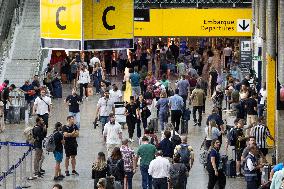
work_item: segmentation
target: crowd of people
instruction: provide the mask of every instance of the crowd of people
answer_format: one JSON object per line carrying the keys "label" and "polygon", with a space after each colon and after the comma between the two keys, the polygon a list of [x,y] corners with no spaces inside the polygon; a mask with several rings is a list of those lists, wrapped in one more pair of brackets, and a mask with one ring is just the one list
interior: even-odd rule
{"label": "crowd of people", "polygon": [[[71,84],[72,92],[64,101],[69,107],[69,114],[66,126],[57,121],[52,135],[55,142],[54,157],[56,162],[54,180],[59,181],[70,175],[69,166],[71,161],[71,175],[80,176],[76,169],[76,159],[78,144],[76,139],[79,135],[80,127],[80,105],[88,101],[89,92],[88,88],[95,87],[95,93],[99,98],[95,112],[94,127],[100,122],[102,135],[106,145],[106,152],[99,152],[92,168],[92,177],[94,181],[94,188],[120,188],[124,186],[130,189],[134,188],[132,182],[133,176],[139,167],[142,178],[142,189],[158,188],[165,189],[169,187],[176,189],[185,189],[187,185],[187,179],[194,162],[195,154],[193,148],[187,142],[188,122],[192,111],[193,127],[204,127],[204,144],[203,163],[209,174],[208,189],[213,189],[217,183],[220,189],[225,188],[227,176],[245,177],[247,184],[247,189],[257,189],[261,184],[265,184],[261,178],[262,168],[267,162],[268,147],[266,143],[267,137],[274,140],[265,124],[265,109],[267,96],[265,82],[259,90],[252,81],[250,74],[243,79],[237,69],[239,62],[238,46],[233,51],[229,44],[221,50],[213,47],[203,47],[189,48],[183,53],[174,42],[170,45],[159,42],[147,50],[143,44],[136,44],[135,49],[130,51],[122,50],[117,52],[109,51],[102,53],[91,53],[84,57],[77,54],[68,58],[62,63],[61,71],[57,73],[51,66],[46,69],[44,83],[46,87],[39,85],[39,78],[35,76],[33,82],[26,81],[20,89],[24,94],[30,117],[37,114],[36,125],[32,131],[35,140],[34,145],[35,149],[34,170],[36,177],[42,177],[46,171],[42,169],[43,155],[43,140],[47,136],[48,120],[51,109],[51,99],[55,97],[58,89],[52,78],[60,79],[59,75],[66,74],[67,82]],[[128,136],[123,136],[122,123],[116,120],[116,107],[119,103],[124,105]],[[269,180],[278,186],[283,174],[280,168],[274,170]],[[227,151],[234,148],[233,167],[227,157],[220,152],[221,146]],[[111,74],[125,74],[121,83],[111,83]],[[16,87],[4,81],[4,91],[11,91]],[[205,104],[213,104],[212,113],[204,119],[208,109]],[[61,163],[63,159],[63,151],[65,151],[65,175],[61,170]],[[138,145],[138,150],[132,149],[133,145]]]}

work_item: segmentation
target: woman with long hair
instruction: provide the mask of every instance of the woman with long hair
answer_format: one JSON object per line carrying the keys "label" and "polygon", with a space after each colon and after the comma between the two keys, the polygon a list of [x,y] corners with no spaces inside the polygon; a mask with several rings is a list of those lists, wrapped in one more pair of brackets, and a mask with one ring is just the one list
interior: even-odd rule
{"label": "woman with long hair", "polygon": [[102,68],[99,62],[96,62],[94,66],[93,72],[94,86],[96,89],[96,94],[99,94],[100,92],[100,84],[102,80],[103,72]]}
{"label": "woman with long hair", "polygon": [[109,168],[109,175],[113,176],[115,177],[115,181],[119,182],[123,187],[124,176],[125,178],[124,167],[124,162],[122,158],[122,154],[119,147],[115,147],[112,152],[111,157],[108,158],[107,163],[107,164]]}
{"label": "woman with long hair", "polygon": [[220,148],[220,141],[216,139],[214,140],[212,140],[211,147],[211,149],[208,156],[207,169],[209,174],[208,189],[214,189],[215,186],[218,180],[219,188],[220,189],[224,189],[226,184],[226,176],[224,175],[224,171],[222,165],[221,157],[219,152]]}
{"label": "woman with long hair", "polygon": [[130,81],[129,76],[130,78],[130,72],[131,70],[127,67],[126,66],[125,71],[124,80],[122,81],[126,82],[126,89],[125,89],[123,97],[125,103],[126,102],[130,102],[130,97],[132,94],[132,90]]}
{"label": "woman with long hair", "polygon": [[205,145],[205,149],[208,150],[210,148],[212,140],[214,140],[218,139],[218,138],[221,134],[221,133],[217,127],[216,121],[215,120],[211,120],[210,119],[209,124],[205,129],[206,138]]}
{"label": "woman with long hair", "polygon": [[96,161],[93,163],[92,168],[92,179],[94,179],[94,188],[96,189],[97,187],[98,181],[102,178],[106,178],[106,177],[109,172],[109,171],[105,155],[103,152],[99,152]]}

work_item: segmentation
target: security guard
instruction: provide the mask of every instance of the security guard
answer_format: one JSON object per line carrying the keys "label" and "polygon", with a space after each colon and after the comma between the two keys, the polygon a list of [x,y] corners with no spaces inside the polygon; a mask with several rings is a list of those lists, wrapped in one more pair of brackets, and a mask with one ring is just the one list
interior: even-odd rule
{"label": "security guard", "polygon": [[247,183],[247,189],[258,189],[259,182],[258,180],[257,171],[263,167],[263,165],[258,163],[256,156],[257,154],[257,149],[254,145],[249,148],[249,153],[247,157],[246,158],[246,163],[244,169],[245,175],[245,179]]}

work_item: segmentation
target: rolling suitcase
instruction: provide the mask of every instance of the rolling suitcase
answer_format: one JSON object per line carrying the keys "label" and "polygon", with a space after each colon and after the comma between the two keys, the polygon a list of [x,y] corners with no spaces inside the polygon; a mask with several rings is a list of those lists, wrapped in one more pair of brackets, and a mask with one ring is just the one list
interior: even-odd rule
{"label": "rolling suitcase", "polygon": [[[225,168],[225,172],[226,176],[231,177],[236,177],[236,152],[235,154],[235,159],[231,159],[227,161]],[[233,150],[234,152],[234,149]]]}
{"label": "rolling suitcase", "polygon": [[7,118],[9,122],[10,123],[14,123],[19,124],[20,122],[20,110],[21,106],[17,105],[12,105],[10,106],[9,106]]}
{"label": "rolling suitcase", "polygon": [[152,118],[150,121],[150,125],[153,129],[154,127],[154,132],[158,132],[158,118]]}
{"label": "rolling suitcase", "polygon": [[267,164],[269,165],[265,165],[262,170],[261,183],[263,184],[268,182],[269,180],[271,169],[271,165]]}
{"label": "rolling suitcase", "polygon": [[188,134],[188,120],[183,120],[182,118],[181,123],[181,134]]}
{"label": "rolling suitcase", "polygon": [[230,160],[228,160],[226,164],[226,170],[225,168],[226,176],[231,177],[236,177],[236,161],[232,159]]}

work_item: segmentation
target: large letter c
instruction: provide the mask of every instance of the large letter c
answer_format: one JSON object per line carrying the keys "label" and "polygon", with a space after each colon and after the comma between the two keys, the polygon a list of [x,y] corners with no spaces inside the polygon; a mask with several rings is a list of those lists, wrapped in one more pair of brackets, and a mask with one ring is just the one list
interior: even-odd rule
{"label": "large letter c", "polygon": [[66,7],[62,7],[64,6],[60,7],[57,9],[56,16],[56,26],[61,30],[65,30],[66,29],[66,25],[61,25],[59,21],[60,12],[63,11],[67,10],[66,9]]}
{"label": "large letter c", "polygon": [[114,30],[115,29],[115,25],[109,25],[107,22],[106,17],[108,13],[110,10],[115,11],[115,7],[114,6],[110,6],[106,8],[103,13],[102,20],[104,27],[108,30]]}

